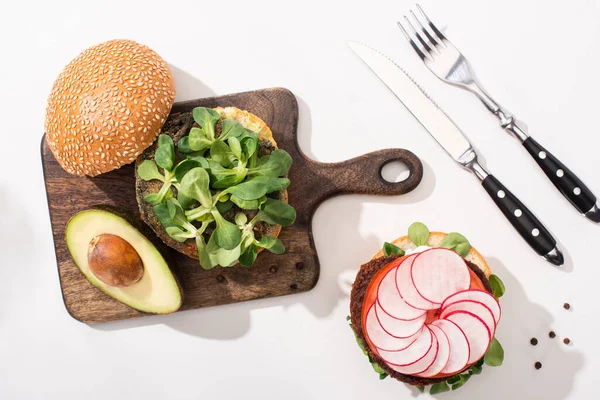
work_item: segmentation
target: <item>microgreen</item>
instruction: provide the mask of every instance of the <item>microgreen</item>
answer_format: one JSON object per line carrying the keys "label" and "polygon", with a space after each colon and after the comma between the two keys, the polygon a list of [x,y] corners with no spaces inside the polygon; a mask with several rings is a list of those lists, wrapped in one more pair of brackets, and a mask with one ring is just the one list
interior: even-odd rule
{"label": "microgreen", "polygon": [[383,251],[384,256],[388,257],[389,256],[393,254],[398,255],[403,255],[405,254],[404,250],[397,246],[393,244],[388,242],[384,242]]}
{"label": "microgreen", "polygon": [[175,154],[174,145],[173,141],[170,136],[164,134],[160,134],[158,140],[158,145],[157,149],[155,153],[155,158],[156,164],[167,171],[171,171],[174,165],[175,159]]}
{"label": "microgreen", "polygon": [[459,233],[455,232],[451,232],[444,238],[440,244],[440,247],[450,249],[456,251],[461,257],[465,257],[469,252],[471,247],[469,242],[464,236]]}
{"label": "microgreen", "polygon": [[211,213],[216,222],[217,227],[214,232],[215,236],[216,242],[219,246],[227,250],[233,250],[240,244],[242,235],[240,229],[234,224],[230,222],[223,218],[219,211],[215,208]]}
{"label": "microgreen", "polygon": [[164,177],[158,170],[157,164],[150,160],[144,160],[139,166],[137,171],[140,178],[146,181],[159,180],[163,181]]}
{"label": "microgreen", "polygon": [[287,226],[293,224],[296,218],[296,213],[295,209],[284,201],[268,198],[266,200],[260,207],[260,211],[255,218],[273,225],[278,224],[283,226]]}
{"label": "microgreen", "polygon": [[429,237],[430,233],[429,229],[421,222],[413,222],[409,227],[408,232],[408,236],[410,240],[414,243],[416,247],[422,246],[427,244],[427,241]]}
{"label": "microgreen", "polygon": [[489,280],[492,290],[493,296],[498,299],[505,293],[505,287],[502,281],[497,275],[492,274],[489,276]]}
{"label": "microgreen", "polygon": [[[251,266],[256,259],[259,249],[263,248],[275,254],[282,254],[285,250],[283,243],[277,238],[260,234],[256,237],[256,224],[288,226],[295,221],[296,211],[285,202],[270,197],[274,193],[287,188],[290,182],[286,177],[292,163],[291,157],[284,150],[278,149],[267,155],[259,155],[259,133],[246,128],[237,121],[221,118],[218,112],[209,108],[197,107],[191,112],[196,125],[184,136],[178,140],[176,155],[174,142],[169,135],[159,135],[154,160],[146,160],[139,165],[137,172],[140,178],[147,181],[157,180],[163,182],[159,191],[146,196],[145,200],[153,205],[155,215],[169,236],[179,242],[194,240],[197,246],[200,265],[206,269],[222,266],[231,266],[238,261],[245,266]],[[232,209],[240,211],[231,214]],[[205,231],[212,226],[213,230]]]}
{"label": "microgreen", "polygon": [[192,114],[194,120],[197,124],[201,126],[200,130],[201,130],[205,137],[211,141],[215,139],[215,126],[218,121],[220,117],[219,113],[213,109],[201,107],[197,107],[193,109]]}
{"label": "microgreen", "polygon": [[503,363],[504,355],[504,351],[501,345],[498,340],[494,337],[484,357],[484,361],[486,365],[493,366],[498,366]]}
{"label": "microgreen", "polygon": [[[144,160],[138,167],[137,172],[139,177],[143,180],[147,181],[158,180],[164,183],[161,188],[157,193],[152,193],[144,197],[145,201],[153,205],[157,205],[162,203],[168,198],[172,196],[171,186],[176,183],[175,172],[173,170],[175,162],[175,158],[174,145],[172,139],[167,135],[161,134],[158,139],[157,144],[157,148],[155,154],[155,160]],[[163,168],[163,174],[159,172],[158,167]]]}
{"label": "microgreen", "polygon": [[282,150],[278,149],[269,155],[262,157],[257,163],[255,167],[248,170],[248,175],[251,176],[259,175],[271,177],[277,177],[286,175],[291,166],[292,160],[288,153]]}
{"label": "microgreen", "polygon": [[231,194],[243,200],[256,200],[268,194],[287,188],[291,182],[286,178],[274,178],[263,176],[257,176],[247,181],[228,188],[221,193],[226,194]]}
{"label": "microgreen", "polygon": [[257,254],[258,249],[256,245],[252,244],[251,244],[240,257],[239,260],[240,264],[247,267],[251,266],[254,262],[256,260]]}
{"label": "microgreen", "polygon": [[437,394],[445,392],[450,391],[450,388],[446,382],[447,381],[443,381],[443,382],[436,383],[431,385],[430,390],[430,394],[434,395]]}
{"label": "microgreen", "polygon": [[231,202],[232,202],[240,208],[243,209],[250,210],[259,209],[261,205],[267,201],[267,197],[265,196],[261,197],[260,199],[252,200],[243,200],[238,197],[234,195],[231,195],[230,198]]}
{"label": "microgreen", "polygon": [[218,141],[214,142],[210,148],[210,156],[212,160],[218,163],[224,167],[228,168],[232,167],[234,162],[237,158],[228,144],[223,141]]}
{"label": "microgreen", "polygon": [[266,236],[263,236],[261,239],[255,242],[258,246],[266,249],[275,254],[281,254],[285,252],[284,244],[278,238]]}

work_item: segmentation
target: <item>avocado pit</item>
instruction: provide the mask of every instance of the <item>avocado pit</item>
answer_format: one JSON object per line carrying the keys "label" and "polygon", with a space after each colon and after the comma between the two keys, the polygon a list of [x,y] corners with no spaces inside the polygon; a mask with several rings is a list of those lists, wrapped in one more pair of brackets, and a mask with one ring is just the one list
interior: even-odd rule
{"label": "avocado pit", "polygon": [[90,243],[88,250],[88,262],[89,268],[98,279],[107,285],[115,287],[127,287],[132,285],[139,281],[144,274],[144,267],[140,256],[130,243],[117,235],[107,234],[102,234],[93,238]]}

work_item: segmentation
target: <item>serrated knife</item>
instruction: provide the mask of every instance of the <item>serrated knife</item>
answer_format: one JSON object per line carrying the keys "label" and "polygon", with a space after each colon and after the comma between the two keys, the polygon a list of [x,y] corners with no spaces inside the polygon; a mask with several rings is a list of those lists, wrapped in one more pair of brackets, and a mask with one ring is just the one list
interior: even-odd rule
{"label": "serrated knife", "polygon": [[403,70],[387,57],[379,52],[365,45],[355,42],[348,42],[349,46],[361,59],[384,83],[408,110],[455,161],[477,177],[488,194],[516,230],[535,252],[554,265],[559,266],[564,263],[564,258],[553,236],[526,206],[497,179],[479,164],[477,154],[470,142],[455,124],[423,91]]}

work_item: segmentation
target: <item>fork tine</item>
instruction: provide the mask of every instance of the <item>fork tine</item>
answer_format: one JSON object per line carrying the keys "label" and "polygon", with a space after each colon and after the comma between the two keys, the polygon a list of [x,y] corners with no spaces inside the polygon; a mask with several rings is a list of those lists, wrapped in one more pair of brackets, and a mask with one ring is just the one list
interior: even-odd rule
{"label": "fork tine", "polygon": [[412,10],[409,11],[413,18],[416,22],[421,30],[428,39],[432,45],[436,48],[442,46],[438,42],[429,32],[423,25]]}
{"label": "fork tine", "polygon": [[416,4],[416,6],[419,11],[427,22],[427,23],[432,30],[439,39],[443,42],[447,39],[445,37],[438,29],[427,16],[419,4]]}
{"label": "fork tine", "polygon": [[432,49],[417,31],[413,25],[410,21],[405,15],[404,19],[410,28],[411,28],[412,32],[417,38],[426,51],[431,54],[432,50]]}
{"label": "fork tine", "polygon": [[400,29],[413,48],[417,53],[422,60],[426,60],[424,59],[428,57],[414,41],[403,26],[401,22],[397,21],[397,24]]}

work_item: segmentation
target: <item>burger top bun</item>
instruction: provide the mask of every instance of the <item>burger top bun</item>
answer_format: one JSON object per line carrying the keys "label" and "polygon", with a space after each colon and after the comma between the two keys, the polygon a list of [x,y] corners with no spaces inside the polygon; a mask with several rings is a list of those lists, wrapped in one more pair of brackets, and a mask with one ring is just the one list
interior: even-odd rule
{"label": "burger top bun", "polygon": [[[472,245],[471,248],[465,259],[466,260],[476,265],[484,273],[487,278],[492,274],[489,266],[483,257]],[[439,247],[444,238],[447,236],[447,233],[439,232],[430,232],[430,234],[427,243],[430,247]],[[415,244],[406,235],[395,240],[391,243],[397,246],[405,251],[411,249],[415,249]],[[375,259],[384,256],[383,251],[381,250],[372,257]]]}
{"label": "burger top bun", "polygon": [[113,170],[131,162],[154,142],[172,107],[175,97],[175,83],[167,63],[155,52],[148,47],[129,40],[113,40],[90,47],[79,55],[64,68],[55,82],[48,100],[45,124],[46,140],[55,157],[64,170],[72,174],[93,176]]}

